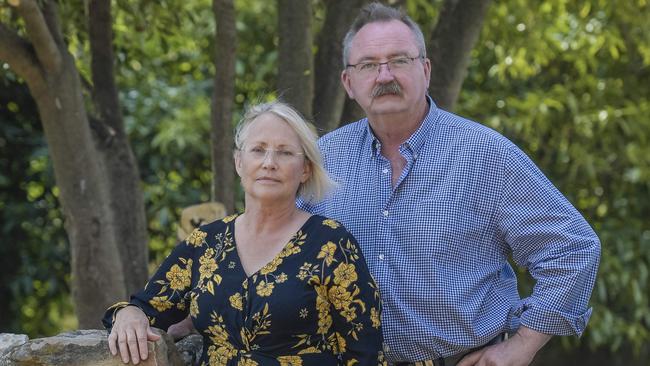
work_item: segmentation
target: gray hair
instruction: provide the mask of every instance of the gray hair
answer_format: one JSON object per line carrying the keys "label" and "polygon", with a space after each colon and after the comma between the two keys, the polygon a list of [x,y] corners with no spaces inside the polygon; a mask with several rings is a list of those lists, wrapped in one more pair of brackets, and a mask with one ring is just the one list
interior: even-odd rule
{"label": "gray hair", "polygon": [[311,166],[311,176],[306,182],[301,184],[296,195],[306,202],[315,203],[323,199],[325,196],[335,185],[324,168],[322,158],[317,145],[317,134],[315,129],[312,124],[306,121],[298,111],[288,104],[278,101],[263,103],[250,106],[246,109],[243,117],[238,124],[235,131],[235,144],[238,151],[242,150],[251,127],[256,119],[260,116],[267,113],[271,113],[285,121],[289,126],[297,135],[305,157]]}
{"label": "gray hair", "polygon": [[382,4],[377,2],[373,2],[363,7],[357,17],[353,22],[343,40],[343,67],[346,68],[349,61],[348,59],[351,46],[352,40],[360,29],[367,24],[377,22],[387,22],[393,20],[397,20],[407,25],[412,32],[421,57],[426,58],[426,47],[423,33],[418,25],[407,15],[402,11]]}

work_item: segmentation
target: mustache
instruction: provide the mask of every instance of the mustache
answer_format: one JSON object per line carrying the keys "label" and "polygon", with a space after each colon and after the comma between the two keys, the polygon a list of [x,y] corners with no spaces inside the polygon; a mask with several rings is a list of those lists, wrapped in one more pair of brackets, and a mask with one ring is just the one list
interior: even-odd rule
{"label": "mustache", "polygon": [[371,97],[373,98],[388,94],[401,95],[402,93],[400,85],[396,81],[392,81],[385,84],[380,84],[373,88],[371,93]]}

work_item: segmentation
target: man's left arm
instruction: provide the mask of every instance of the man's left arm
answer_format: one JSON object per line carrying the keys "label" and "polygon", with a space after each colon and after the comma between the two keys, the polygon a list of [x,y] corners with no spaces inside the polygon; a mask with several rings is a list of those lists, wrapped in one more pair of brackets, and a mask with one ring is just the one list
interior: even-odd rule
{"label": "man's left arm", "polygon": [[[498,223],[502,238],[512,249],[513,258],[517,265],[527,268],[535,282],[532,294],[523,299],[517,312],[521,325],[516,334],[504,342],[467,356],[460,366],[477,365],[528,365],[538,350],[554,335],[582,335],[591,314],[588,303],[595,280],[600,256],[600,243],[595,233],[583,217],[553,185],[524,153],[513,145],[505,161],[501,200],[498,216]],[[502,361],[484,364],[482,360],[493,360],[494,356]],[[480,361],[474,363],[473,358]]]}

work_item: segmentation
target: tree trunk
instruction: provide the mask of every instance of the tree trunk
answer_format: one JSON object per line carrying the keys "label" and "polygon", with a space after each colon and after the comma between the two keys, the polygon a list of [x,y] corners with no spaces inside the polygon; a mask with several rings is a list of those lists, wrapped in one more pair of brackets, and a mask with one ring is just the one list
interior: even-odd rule
{"label": "tree trunk", "polygon": [[279,36],[278,77],[277,86],[281,99],[291,104],[308,119],[312,119],[312,102],[314,93],[313,70],[312,35],[311,23],[312,17],[312,2],[303,0],[278,0],[278,22]]}
{"label": "tree trunk", "polygon": [[340,76],[342,69],[342,41],[349,27],[363,5],[368,0],[331,0],[327,3],[326,17],[317,42],[318,49],[315,59],[315,93],[313,103],[313,111],[315,125],[320,135],[338,127],[340,122],[346,98],[346,93],[340,82]]}
{"label": "tree trunk", "polygon": [[429,88],[429,93],[438,106],[444,109],[453,110],[467,72],[470,54],[479,36],[486,13],[491,0],[445,0],[430,42],[427,52],[431,62],[431,80]]}
{"label": "tree trunk", "polygon": [[216,24],[216,35],[215,66],[216,72],[214,80],[214,89],[212,99],[212,127],[211,131],[212,151],[212,168],[213,172],[212,187],[212,199],[223,203],[228,213],[232,213],[235,208],[235,174],[233,162],[233,129],[232,120],[235,84],[236,39],[235,16],[233,0],[213,0],[213,8]]}
{"label": "tree trunk", "polygon": [[93,96],[100,123],[95,125],[104,126],[107,133],[100,133],[95,142],[106,164],[110,198],[110,207],[114,215],[116,239],[121,260],[125,273],[126,289],[128,294],[134,293],[143,287],[148,278],[148,267],[147,226],[144,202],[140,187],[139,170],[125,131],[114,75],[114,62],[111,8],[111,0],[92,0],[89,5],[89,35],[92,64]]}
{"label": "tree trunk", "polygon": [[[113,150],[105,147],[98,148],[89,124],[81,89],[80,78],[73,58],[68,51],[60,30],[56,1],[38,3],[34,0],[14,0],[10,3],[15,6],[24,22],[29,42],[0,22],[0,59],[7,61],[14,71],[25,80],[36,102],[53,166],[71,249],[72,285],[73,298],[80,328],[100,327],[99,317],[107,306],[128,296],[124,277],[136,277],[130,271],[138,269],[127,262],[123,268],[118,242],[141,243],[141,238],[127,237],[128,230],[123,231],[121,217],[124,213],[112,201],[116,199],[116,190],[122,190],[123,200],[132,203],[142,199],[137,192],[129,191],[129,185],[116,187],[111,186],[120,178],[133,179],[138,173],[132,171],[134,165],[124,164],[119,170],[103,159],[114,152],[116,159],[133,157],[129,150],[126,156],[124,150],[129,148],[124,137],[116,136],[124,131],[114,117],[108,118],[107,126],[99,125],[99,130],[109,131],[119,149]],[[103,118],[120,110],[114,99],[112,105],[102,101],[102,105],[111,107],[99,113]],[[106,72],[105,68],[94,68],[95,72]],[[110,177],[118,171],[124,176]],[[98,84],[107,83],[96,78]],[[99,100],[105,97],[95,95]],[[95,54],[95,59],[103,56]]]}

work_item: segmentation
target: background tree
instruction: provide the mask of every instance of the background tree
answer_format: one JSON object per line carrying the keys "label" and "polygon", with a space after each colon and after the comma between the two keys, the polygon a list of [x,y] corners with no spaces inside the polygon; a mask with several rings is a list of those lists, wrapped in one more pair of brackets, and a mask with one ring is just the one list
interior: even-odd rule
{"label": "background tree", "polygon": [[491,2],[490,0],[446,0],[442,5],[436,26],[427,45],[427,53],[430,60],[432,69],[429,93],[436,104],[440,107],[447,110],[453,110],[464,80],[467,74],[467,70],[471,53],[482,29],[485,16]]}
{"label": "background tree", "polygon": [[291,104],[308,119],[312,119],[312,101],[314,96],[313,59],[312,21],[313,13],[311,1],[297,0],[277,0],[278,12],[278,27],[279,43],[277,89],[282,99]]}
{"label": "background tree", "polygon": [[342,68],[342,41],[346,32],[362,5],[368,1],[361,0],[330,0],[325,2],[325,18],[317,40],[317,51],[314,62],[315,66],[314,74],[315,92],[313,99],[313,111],[314,123],[320,134],[337,128],[340,122],[346,98],[346,93],[339,80]]}
{"label": "background tree", "polygon": [[228,213],[232,213],[235,208],[235,175],[232,156],[233,140],[232,124],[235,88],[236,36],[234,4],[232,0],[214,0],[213,5],[214,16],[216,25],[216,49],[214,57],[215,70],[214,87],[212,94],[212,126],[211,131],[212,153],[212,196],[213,200],[223,203]]}
{"label": "background tree", "polygon": [[[142,200],[138,198],[138,174],[128,170],[135,169],[118,115],[110,115],[106,108],[111,106],[107,94],[96,94],[99,111],[94,130],[100,132],[93,136],[83,99],[81,81],[73,59],[68,51],[60,28],[57,5],[54,1],[37,2],[29,0],[14,0],[10,2],[24,23],[24,33],[30,41],[21,36],[22,30],[14,25],[14,30],[0,22],[0,59],[5,60],[26,82],[37,105],[53,164],[67,230],[71,245],[73,296],[80,327],[98,326],[97,313],[116,299],[126,297],[128,285],[126,279],[141,282],[146,269],[145,228],[127,221],[145,222],[137,217],[144,214]],[[91,2],[91,17],[96,16],[100,25],[95,30],[100,36],[103,13],[99,3]],[[124,181],[116,187],[111,186],[111,174],[122,173]],[[116,167],[114,158],[124,160]],[[101,68],[101,64],[95,64],[95,72]],[[101,69],[110,75],[112,71]],[[110,88],[109,83],[102,85]],[[121,255],[130,255],[122,259]]]}

